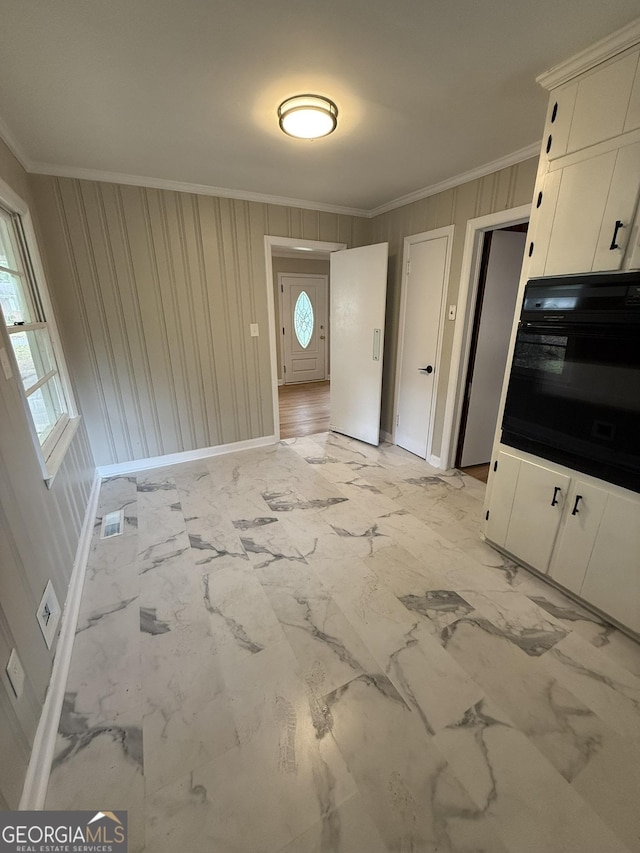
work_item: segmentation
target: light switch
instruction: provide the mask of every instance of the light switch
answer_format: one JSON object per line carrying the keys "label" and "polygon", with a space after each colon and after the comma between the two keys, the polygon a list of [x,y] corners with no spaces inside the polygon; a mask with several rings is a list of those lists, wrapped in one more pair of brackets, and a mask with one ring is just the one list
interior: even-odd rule
{"label": "light switch", "polygon": [[0,363],[1,363],[5,378],[8,380],[12,378],[13,375],[10,362],[5,348],[0,348]]}
{"label": "light switch", "polygon": [[259,328],[257,323],[254,323],[250,324],[250,336],[255,337],[259,336]]}
{"label": "light switch", "polygon": [[451,320],[455,320],[456,316],[456,305],[450,305],[448,309],[448,319]]}

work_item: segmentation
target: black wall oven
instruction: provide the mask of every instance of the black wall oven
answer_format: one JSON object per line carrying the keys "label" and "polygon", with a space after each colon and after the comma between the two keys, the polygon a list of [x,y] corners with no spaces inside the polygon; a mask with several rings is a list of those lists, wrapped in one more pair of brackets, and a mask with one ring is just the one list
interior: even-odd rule
{"label": "black wall oven", "polygon": [[502,443],[640,492],[640,271],[628,273],[593,274],[533,279],[526,285],[507,394],[502,429]]}

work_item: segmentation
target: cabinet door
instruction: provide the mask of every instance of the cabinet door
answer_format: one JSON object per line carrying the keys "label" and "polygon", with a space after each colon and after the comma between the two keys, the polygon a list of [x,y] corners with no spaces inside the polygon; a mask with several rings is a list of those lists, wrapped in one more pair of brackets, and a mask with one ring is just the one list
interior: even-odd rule
{"label": "cabinet door", "polygon": [[[603,224],[603,218],[615,167],[617,151],[613,150],[566,167],[561,171],[554,210],[549,207],[541,212],[546,220],[552,223],[544,267],[544,275],[550,275],[583,272],[591,270]],[[558,173],[551,172],[547,177],[542,205],[553,204],[553,198],[556,194],[551,187],[558,182]],[[544,246],[538,239],[534,252],[544,252]],[[538,265],[542,260],[538,257]]]}
{"label": "cabinet door", "polygon": [[505,544],[505,549],[522,561],[543,572],[547,571],[569,486],[570,478],[541,465],[523,461],[520,467]]}
{"label": "cabinet door", "polygon": [[491,492],[486,520],[485,534],[488,540],[502,547],[505,545],[521,461],[507,452],[499,451],[497,455],[497,467],[492,477]]}
{"label": "cabinet door", "polygon": [[637,51],[603,65],[586,74],[580,79],[570,129],[567,152],[580,150],[603,140],[612,138],[621,134],[625,128],[638,62],[638,55]]}
{"label": "cabinet door", "polygon": [[[621,268],[637,203],[640,180],[640,142],[612,150],[562,168],[559,178],[557,171],[550,172],[545,182],[542,205],[549,205],[543,216],[547,222],[552,222],[544,264],[544,275],[576,273],[594,270],[613,270]],[[537,269],[541,267],[545,249],[544,240],[537,240],[535,248]],[[616,228],[618,220],[622,226]]]}
{"label": "cabinet door", "polygon": [[607,492],[603,489],[576,479],[572,484],[566,506],[564,523],[558,538],[558,543],[554,552],[549,571],[550,576],[567,589],[579,594],[583,583],[607,500]]}
{"label": "cabinet door", "polygon": [[628,499],[617,495],[609,494],[591,557],[580,592],[581,597],[634,631],[640,634],[640,500]]}
{"label": "cabinet door", "polygon": [[[631,238],[634,213],[640,185],[640,142],[622,147],[618,151],[607,202],[605,208],[593,263],[591,269],[597,271],[620,268],[628,245]],[[617,222],[621,222],[621,228],[616,228]]]}

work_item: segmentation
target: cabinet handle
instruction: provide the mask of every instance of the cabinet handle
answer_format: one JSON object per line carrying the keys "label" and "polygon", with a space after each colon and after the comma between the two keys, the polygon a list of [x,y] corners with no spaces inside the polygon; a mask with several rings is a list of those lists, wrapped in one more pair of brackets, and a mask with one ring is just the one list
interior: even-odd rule
{"label": "cabinet handle", "polygon": [[552,507],[557,505],[559,502],[557,498],[558,494],[561,493],[561,487],[555,487],[551,504]]}
{"label": "cabinet handle", "polygon": [[620,220],[616,220],[615,224],[614,231],[610,247],[610,250],[615,250],[621,247],[619,245],[617,242],[617,237],[619,229],[624,227],[624,223]]}
{"label": "cabinet handle", "polygon": [[571,513],[574,516],[578,514],[579,514],[578,506],[583,497],[582,495],[576,495],[575,500],[574,506]]}

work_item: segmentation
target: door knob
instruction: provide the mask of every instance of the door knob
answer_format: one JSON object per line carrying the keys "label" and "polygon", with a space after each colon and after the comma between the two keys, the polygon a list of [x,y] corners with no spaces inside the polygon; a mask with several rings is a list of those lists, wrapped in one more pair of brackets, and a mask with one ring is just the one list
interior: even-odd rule
{"label": "door knob", "polygon": [[433,366],[429,365],[423,368],[419,368],[419,372],[430,374],[433,372]]}

